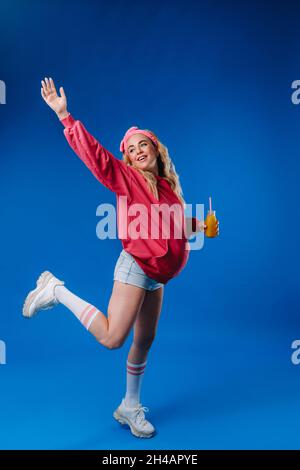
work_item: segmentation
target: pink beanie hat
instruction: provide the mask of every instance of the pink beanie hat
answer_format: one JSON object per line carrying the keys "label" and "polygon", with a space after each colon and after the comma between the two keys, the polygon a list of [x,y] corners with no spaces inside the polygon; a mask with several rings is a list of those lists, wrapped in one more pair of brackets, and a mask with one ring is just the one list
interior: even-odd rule
{"label": "pink beanie hat", "polygon": [[120,151],[123,153],[127,151],[127,142],[130,137],[135,134],[142,134],[146,136],[153,142],[156,147],[158,146],[158,142],[156,137],[149,131],[140,129],[138,127],[134,126],[130,128],[129,128],[125,134],[120,144]]}

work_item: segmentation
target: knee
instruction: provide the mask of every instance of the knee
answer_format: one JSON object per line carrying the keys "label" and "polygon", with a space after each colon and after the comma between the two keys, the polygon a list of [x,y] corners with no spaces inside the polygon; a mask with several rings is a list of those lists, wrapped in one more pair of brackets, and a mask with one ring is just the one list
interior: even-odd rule
{"label": "knee", "polygon": [[112,350],[121,348],[123,346],[125,339],[121,338],[114,338],[108,337],[99,342],[108,349]]}

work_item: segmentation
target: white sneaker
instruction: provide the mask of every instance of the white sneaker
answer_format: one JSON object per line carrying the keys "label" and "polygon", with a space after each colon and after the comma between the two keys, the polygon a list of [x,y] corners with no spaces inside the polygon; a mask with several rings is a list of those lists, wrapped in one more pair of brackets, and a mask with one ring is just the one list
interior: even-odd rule
{"label": "white sneaker", "polygon": [[51,308],[58,303],[58,301],[55,296],[54,290],[56,285],[64,285],[64,282],[56,278],[53,274],[48,271],[44,271],[39,277],[36,283],[37,286],[34,290],[30,291],[25,300],[23,307],[23,315],[28,318],[29,318],[36,314],[40,310],[45,310]]}
{"label": "white sneaker", "polygon": [[130,427],[132,434],[138,437],[144,438],[148,438],[152,437],[155,432],[155,429],[151,423],[145,419],[145,415],[144,412],[149,412],[148,408],[144,407],[140,404],[135,407],[131,408],[127,407],[125,403],[124,397],[119,407],[114,411],[113,416],[116,420],[122,424],[126,424]]}

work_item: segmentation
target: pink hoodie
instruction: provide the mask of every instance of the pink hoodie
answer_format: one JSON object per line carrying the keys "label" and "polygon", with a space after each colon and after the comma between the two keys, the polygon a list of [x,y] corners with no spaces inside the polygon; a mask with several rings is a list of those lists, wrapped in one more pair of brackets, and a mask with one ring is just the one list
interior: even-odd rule
{"label": "pink hoodie", "polygon": [[[158,201],[148,188],[147,182],[137,170],[123,161],[116,158],[99,143],[85,128],[81,122],[70,115],[61,121],[65,128],[64,134],[68,142],[75,152],[100,182],[106,187],[115,193],[117,198],[118,234],[123,246],[124,250],[132,255],[138,264],[150,278],[165,284],[182,270],[186,264],[189,256],[189,244],[182,229],[182,238],[174,238],[174,224],[181,222],[180,218],[184,221],[184,207],[164,177],[156,176],[159,199]],[[162,214],[159,212],[159,235],[156,239],[150,237],[151,219],[151,208],[153,204],[180,205],[180,217],[171,212],[170,235],[168,239],[162,237]],[[128,214],[129,207],[134,204],[142,204],[147,208],[148,218],[148,238],[132,239],[128,233],[127,227],[137,216],[136,211],[134,217]],[[126,213],[122,210],[125,200],[120,196],[127,196],[127,203],[128,207]],[[193,230],[195,230],[195,218],[193,218]]]}

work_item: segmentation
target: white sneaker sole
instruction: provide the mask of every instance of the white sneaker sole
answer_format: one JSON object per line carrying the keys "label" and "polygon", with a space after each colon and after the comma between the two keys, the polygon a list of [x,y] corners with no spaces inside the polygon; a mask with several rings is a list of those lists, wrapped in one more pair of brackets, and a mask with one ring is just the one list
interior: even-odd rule
{"label": "white sneaker sole", "polygon": [[129,426],[131,431],[134,436],[141,438],[151,438],[155,433],[155,431],[151,433],[144,433],[140,431],[124,416],[119,414],[117,409],[115,412],[114,410],[113,416],[120,424]]}
{"label": "white sneaker sole", "polygon": [[30,291],[25,300],[23,307],[23,316],[27,318],[30,318],[36,314],[38,310],[34,308],[34,304],[38,298],[41,292],[47,285],[49,281],[52,277],[52,274],[48,271],[44,271],[39,277],[36,283],[37,287],[34,290]]}

